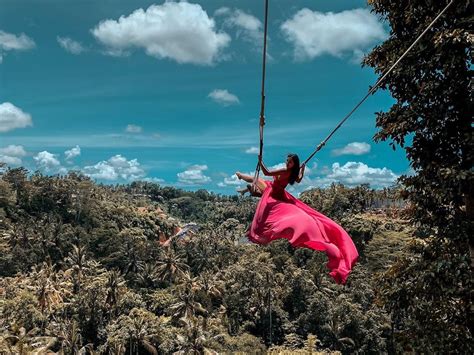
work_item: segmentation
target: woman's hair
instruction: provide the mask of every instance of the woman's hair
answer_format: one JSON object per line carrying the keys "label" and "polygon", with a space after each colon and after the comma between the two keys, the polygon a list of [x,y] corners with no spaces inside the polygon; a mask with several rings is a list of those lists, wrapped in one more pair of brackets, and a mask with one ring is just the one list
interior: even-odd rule
{"label": "woman's hair", "polygon": [[292,168],[291,169],[289,179],[289,184],[292,185],[295,183],[299,175],[300,169],[300,161],[298,155],[290,153],[289,155],[288,153],[288,157],[292,159],[294,164]]}

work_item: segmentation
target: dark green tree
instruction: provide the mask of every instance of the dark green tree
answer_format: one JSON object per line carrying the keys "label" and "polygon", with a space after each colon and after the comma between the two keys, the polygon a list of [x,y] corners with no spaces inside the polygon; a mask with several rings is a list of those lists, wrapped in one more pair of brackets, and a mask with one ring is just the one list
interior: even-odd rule
{"label": "dark green tree", "polygon": [[[472,129],[473,105],[471,85],[473,26],[471,0],[457,0],[386,79],[382,85],[396,101],[388,111],[377,113],[377,128],[376,141],[389,140],[394,149],[397,145],[405,149],[414,174],[402,177],[405,193],[412,205],[412,220],[416,223],[418,237],[425,238],[415,249],[415,257],[406,258],[386,273],[381,298],[392,314],[395,339],[404,347],[392,351],[409,350],[428,352],[473,352],[471,299],[471,267],[473,240],[472,204],[473,198],[473,150]],[[400,1],[370,0],[374,12],[386,20],[391,28],[390,37],[365,58],[365,64],[374,68],[380,74],[387,70],[409,45],[447,4],[449,0],[406,0]]]}

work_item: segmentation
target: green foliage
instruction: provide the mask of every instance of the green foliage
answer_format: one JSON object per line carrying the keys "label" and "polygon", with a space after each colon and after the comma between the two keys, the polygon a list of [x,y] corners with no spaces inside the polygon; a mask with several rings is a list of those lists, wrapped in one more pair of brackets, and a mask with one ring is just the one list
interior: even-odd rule
{"label": "green foliage", "polygon": [[162,321],[154,314],[143,309],[137,308],[133,308],[128,315],[121,315],[116,320],[112,320],[106,327],[107,339],[103,346],[104,350],[116,354],[139,353],[145,353],[158,354],[158,348],[161,341],[161,335]]}
{"label": "green foliage", "polygon": [[[451,352],[472,353],[474,349],[472,330],[472,268],[474,264],[473,227],[474,216],[473,207],[473,156],[472,43],[472,5],[470,1],[455,1],[445,14],[387,78],[383,84],[396,101],[387,112],[378,112],[376,140],[389,140],[394,149],[398,146],[404,148],[415,174],[403,177],[404,193],[411,203],[411,217],[417,228],[417,234],[423,241],[415,240],[409,257],[403,258],[383,276],[380,300],[391,313],[393,330],[400,347],[394,345],[390,351],[411,350],[417,352],[444,353]],[[371,0],[370,3],[377,14],[386,19],[391,28],[390,37],[367,56],[365,63],[380,73],[384,72],[410,43],[446,5],[449,1],[407,1]]]}
{"label": "green foliage", "polygon": [[[0,164],[0,353],[26,354],[51,352],[65,354],[107,353],[196,354],[221,352],[268,353],[272,354],[333,352],[350,353],[473,353],[472,329],[473,202],[472,79],[472,5],[467,1],[457,1],[387,78],[383,85],[397,102],[386,112],[378,112],[376,139],[405,149],[415,174],[401,178],[402,185],[376,192],[367,185],[350,188],[335,184],[326,189],[314,189],[303,193],[300,199],[342,224],[350,232],[362,256],[344,288],[328,279],[325,255],[306,249],[291,249],[285,239],[265,247],[247,244],[243,237],[255,211],[255,199],[221,196],[203,190],[191,192],[139,181],[125,186],[101,186],[79,173],[49,177],[37,173],[30,175],[25,168],[9,169]],[[371,6],[391,27],[390,37],[365,58],[365,64],[382,74],[409,44],[444,7],[448,1],[391,0],[369,0]],[[197,222],[201,230],[173,238],[182,223]],[[412,224],[400,219],[408,215]]]}
{"label": "green foliage", "polygon": [[[3,200],[1,219],[0,261],[4,266],[0,283],[0,342],[5,352],[30,352],[42,349],[68,354],[103,353],[211,353],[220,352],[264,353],[270,345],[282,352],[308,348],[308,334],[315,334],[314,350],[353,352],[385,352],[391,334],[386,331],[387,315],[374,301],[375,287],[367,258],[361,261],[346,287],[336,286],[327,274],[325,255],[306,249],[293,249],[285,239],[265,247],[249,244],[243,235],[255,209],[255,200],[220,196],[201,191],[193,193],[141,182],[126,186],[100,186],[77,174],[64,177],[25,176],[22,170],[7,170],[0,178],[4,191],[13,196],[23,197]],[[380,236],[384,215],[373,215],[380,219],[378,223],[367,212],[369,205],[356,207],[366,213],[357,215],[339,214],[357,242],[366,247]],[[339,186],[331,191],[318,190],[326,197],[339,193],[364,201],[384,195],[365,187],[350,189]],[[174,238],[180,224],[199,221],[199,230]],[[22,177],[19,182],[12,177]]]}
{"label": "green foliage", "polygon": [[359,213],[365,212],[377,208],[384,208],[403,203],[400,194],[401,190],[401,186],[395,186],[381,190],[371,189],[369,185],[365,184],[351,188],[346,187],[341,184],[337,184],[333,183],[328,189],[316,188],[303,192],[300,197],[302,201],[324,214],[336,220],[340,220],[344,217]]}

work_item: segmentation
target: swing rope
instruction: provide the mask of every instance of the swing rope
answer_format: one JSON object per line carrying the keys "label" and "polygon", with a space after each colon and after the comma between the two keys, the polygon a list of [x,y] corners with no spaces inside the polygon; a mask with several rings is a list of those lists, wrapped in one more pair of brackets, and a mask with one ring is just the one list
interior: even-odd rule
{"label": "swing rope", "polygon": [[[265,86],[266,70],[267,38],[268,16],[268,6],[269,0],[265,0],[265,8],[264,31],[264,37],[262,67],[262,77],[261,100],[261,105],[259,125],[260,142],[259,143],[259,157],[263,157],[263,148],[264,142],[263,140],[264,136],[263,134],[265,122]],[[256,185],[259,175],[261,167],[258,160],[256,169],[252,186],[256,190]]]}
{"label": "swing rope", "polygon": [[[324,147],[329,140],[353,114],[382,84],[387,77],[397,66],[433,26],[448,9],[453,4],[455,0],[451,0],[445,7],[431,22],[425,29],[405,51],[383,75],[379,78],[375,84],[366,94],[336,126],[316,148],[302,164],[305,165]],[[266,66],[267,37],[268,15],[268,0],[265,0],[264,42],[263,49],[262,83],[261,100],[261,105],[259,127],[260,138],[259,147],[259,156],[263,157],[264,134],[263,136],[265,121],[265,88]],[[254,178],[252,185],[255,189],[261,168],[259,160],[256,168]]]}
{"label": "swing rope", "polygon": [[368,92],[354,107],[338,124],[320,144],[316,148],[313,152],[303,163],[305,165],[313,158],[315,154],[323,148],[327,142],[334,134],[368,98],[371,95],[378,89],[384,80],[393,70],[399,63],[411,50],[431,28],[437,21],[447,10],[454,2],[454,0],[451,0],[447,5],[434,19],[428,26],[416,39],[408,48],[398,59],[385,73],[375,84]]}

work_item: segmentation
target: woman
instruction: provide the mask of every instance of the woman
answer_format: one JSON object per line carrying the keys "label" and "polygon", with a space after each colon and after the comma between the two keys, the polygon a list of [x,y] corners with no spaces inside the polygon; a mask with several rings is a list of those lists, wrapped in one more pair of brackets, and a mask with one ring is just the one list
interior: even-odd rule
{"label": "woman", "polygon": [[[269,171],[259,155],[259,163],[265,176],[273,176],[274,180],[273,185],[273,194],[279,194],[283,197],[282,193],[288,184],[292,185],[296,182],[300,183],[303,177],[305,168],[304,163],[300,168],[300,163],[298,155],[294,154],[288,154],[286,162],[286,168],[272,171]],[[261,196],[261,194],[267,187],[265,180],[259,178],[255,187],[249,184],[246,188],[238,190],[243,196],[246,192],[250,192],[251,194]],[[236,177],[252,184],[254,178],[249,175],[246,175],[236,171]]]}
{"label": "woman", "polygon": [[[328,257],[327,267],[331,270],[330,274],[337,283],[344,284],[358,257],[358,253],[349,235],[336,223],[322,214],[314,210],[285,191],[287,185],[301,182],[304,174],[305,164],[300,167],[298,155],[288,154],[285,168],[273,171],[267,169],[259,156],[259,160],[262,171],[266,176],[273,176],[273,181],[266,181],[260,178],[256,185],[263,195],[257,206],[256,212],[247,236],[251,241],[260,244],[267,244],[276,239],[285,238],[295,247],[304,247],[325,252]],[[237,177],[248,182],[253,182],[253,177],[236,172]]]}

